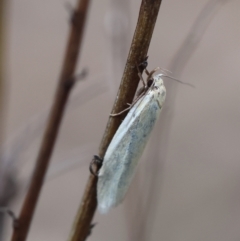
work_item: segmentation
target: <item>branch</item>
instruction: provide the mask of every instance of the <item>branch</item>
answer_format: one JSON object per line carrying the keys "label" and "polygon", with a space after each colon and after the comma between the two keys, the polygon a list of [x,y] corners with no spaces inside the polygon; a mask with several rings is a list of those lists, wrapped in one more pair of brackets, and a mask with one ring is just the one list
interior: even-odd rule
{"label": "branch", "polygon": [[88,8],[89,0],[79,0],[76,9],[73,11],[72,22],[64,60],[53,105],[49,117],[47,126],[43,138],[42,142],[36,162],[32,178],[27,195],[26,195],[18,221],[18,226],[14,230],[12,238],[12,241],[22,241],[26,240],[28,232],[41,189],[55,143],[64,112],[67,101],[70,93],[75,81],[74,75],[80,48],[82,42],[84,26]]}
{"label": "branch", "polygon": [[[143,61],[147,54],[151,39],[155,24],[158,14],[161,2],[161,0],[142,0],[137,24],[133,38],[127,61],[117,96],[111,113],[118,113],[127,107],[126,103],[131,103],[137,88],[139,80],[136,67],[136,63],[140,63]],[[90,175],[81,204],[77,213],[70,237],[68,241],[84,241],[89,233],[91,223],[97,206],[96,191],[97,177]],[[99,156],[104,157],[106,150],[122,120],[125,116],[122,115],[117,117],[109,118],[105,132],[99,148]]]}

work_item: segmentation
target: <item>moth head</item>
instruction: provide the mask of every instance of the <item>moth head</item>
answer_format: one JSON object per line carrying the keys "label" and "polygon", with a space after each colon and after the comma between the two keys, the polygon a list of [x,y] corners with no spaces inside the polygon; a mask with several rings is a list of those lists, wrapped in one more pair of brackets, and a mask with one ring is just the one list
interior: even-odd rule
{"label": "moth head", "polygon": [[158,74],[157,76],[156,74],[153,78],[153,87],[158,87],[158,88],[165,85],[164,84],[162,77],[163,77],[163,74]]}
{"label": "moth head", "polygon": [[162,106],[165,100],[166,96],[166,89],[164,85],[164,83],[162,77],[164,75],[160,74],[159,75],[155,75],[154,77],[154,81],[152,86],[152,90],[156,99],[158,102],[160,107]]}

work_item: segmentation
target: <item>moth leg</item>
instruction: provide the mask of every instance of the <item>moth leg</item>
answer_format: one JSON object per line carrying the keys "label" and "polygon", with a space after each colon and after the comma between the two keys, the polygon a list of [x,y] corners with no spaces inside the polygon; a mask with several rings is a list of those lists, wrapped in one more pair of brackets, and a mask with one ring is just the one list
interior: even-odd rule
{"label": "moth leg", "polygon": [[129,107],[118,113],[112,114],[110,114],[110,116],[115,117],[115,116],[119,116],[120,115],[128,110],[130,110],[133,104],[132,103]]}
{"label": "moth leg", "polygon": [[[142,63],[138,64],[136,62],[136,66],[138,73],[138,75],[143,84],[143,88],[142,86],[137,92],[136,97],[137,97],[133,102],[132,104],[128,104],[129,106],[129,107],[118,113],[112,114],[109,115],[113,117],[115,116],[118,116],[131,109],[134,104],[146,93],[149,88],[148,83],[149,80],[152,76],[154,72],[157,72],[155,71],[159,69],[158,68],[154,70],[151,72],[150,73],[146,70],[148,63],[147,61],[148,57],[147,55]],[[146,84],[145,82],[141,72],[142,69],[142,71],[144,70],[148,72],[149,74]]]}
{"label": "moth leg", "polygon": [[148,67],[148,63],[147,59],[148,61],[148,56],[146,56],[143,61],[139,64],[137,65],[140,69],[140,73],[141,72],[146,69],[147,65]]}
{"label": "moth leg", "polygon": [[150,72],[146,69],[145,68],[145,72],[148,77],[150,74]]}
{"label": "moth leg", "polygon": [[130,110],[135,103],[145,94],[145,91],[139,95],[133,102],[132,104],[128,104],[130,103],[126,104],[130,106],[129,107],[118,113],[114,114],[110,114],[110,116],[114,117],[120,115],[128,110]]}
{"label": "moth leg", "polygon": [[146,87],[146,84],[144,80],[141,72],[139,66],[142,64],[138,65],[136,64],[137,69],[138,73],[138,75],[143,84],[144,88]]}
{"label": "moth leg", "polygon": [[139,72],[138,71],[138,75],[143,84],[144,89],[146,86],[146,84],[141,73]]}
{"label": "moth leg", "polygon": [[94,155],[89,167],[90,173],[95,176],[98,177],[98,171],[95,171],[93,168],[94,164],[97,168],[98,169],[100,169],[101,165],[102,167],[103,159],[102,160],[99,156],[95,155]]}

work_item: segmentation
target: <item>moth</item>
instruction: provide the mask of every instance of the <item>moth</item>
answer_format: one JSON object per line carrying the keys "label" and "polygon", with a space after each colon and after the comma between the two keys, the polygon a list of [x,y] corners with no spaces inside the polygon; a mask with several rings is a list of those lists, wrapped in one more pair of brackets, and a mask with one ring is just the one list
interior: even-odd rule
{"label": "moth", "polygon": [[[106,213],[110,208],[115,207],[122,202],[125,196],[136,171],[137,164],[141,156],[155,124],[160,114],[166,97],[166,89],[162,78],[164,74],[159,74],[152,77],[153,73],[158,69],[153,70],[150,74],[147,70],[148,77],[147,82],[141,90],[133,104],[128,108],[130,110],[115,134],[105,154],[103,164],[98,175],[97,192],[98,208],[101,213]],[[144,82],[141,74],[139,74],[140,78]],[[123,111],[117,114],[117,115],[122,113]]]}

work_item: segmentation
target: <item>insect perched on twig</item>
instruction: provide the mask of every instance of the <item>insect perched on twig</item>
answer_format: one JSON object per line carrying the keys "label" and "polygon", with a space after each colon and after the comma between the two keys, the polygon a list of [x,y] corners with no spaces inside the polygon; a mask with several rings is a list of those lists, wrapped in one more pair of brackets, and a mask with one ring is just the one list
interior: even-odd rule
{"label": "insect perched on twig", "polygon": [[138,68],[140,78],[144,85],[142,89],[140,89],[136,98],[133,103],[128,108],[121,112],[116,114],[112,114],[111,116],[119,115],[129,109],[131,109],[114,136],[108,148],[104,157],[104,161],[98,175],[97,194],[99,212],[105,213],[112,207],[117,206],[123,199],[128,189],[130,183],[134,175],[136,168],[135,168],[142,153],[149,137],[152,129],[159,115],[166,96],[166,90],[162,78],[163,74],[152,76],[158,68],[150,72],[146,71],[148,75],[146,84]]}
{"label": "insect perched on twig", "polygon": [[94,173],[92,166],[94,164],[100,166],[101,164],[101,159],[97,156],[95,156],[90,166],[91,173],[98,176],[97,191],[98,208],[101,213],[106,213],[111,208],[116,206],[121,203],[125,196],[135,172],[137,164],[140,158],[148,140],[153,127],[159,116],[166,97],[166,90],[163,82],[162,77],[169,77],[181,83],[182,82],[164,74],[153,75],[160,68],[157,68],[150,72],[145,69],[147,76],[146,84],[140,71],[139,66],[137,66],[139,76],[144,86],[138,91],[136,98],[128,108],[116,114],[111,114],[111,116],[116,116],[121,114],[130,109],[130,110],[115,134],[106,152],[102,166],[98,174]]}

